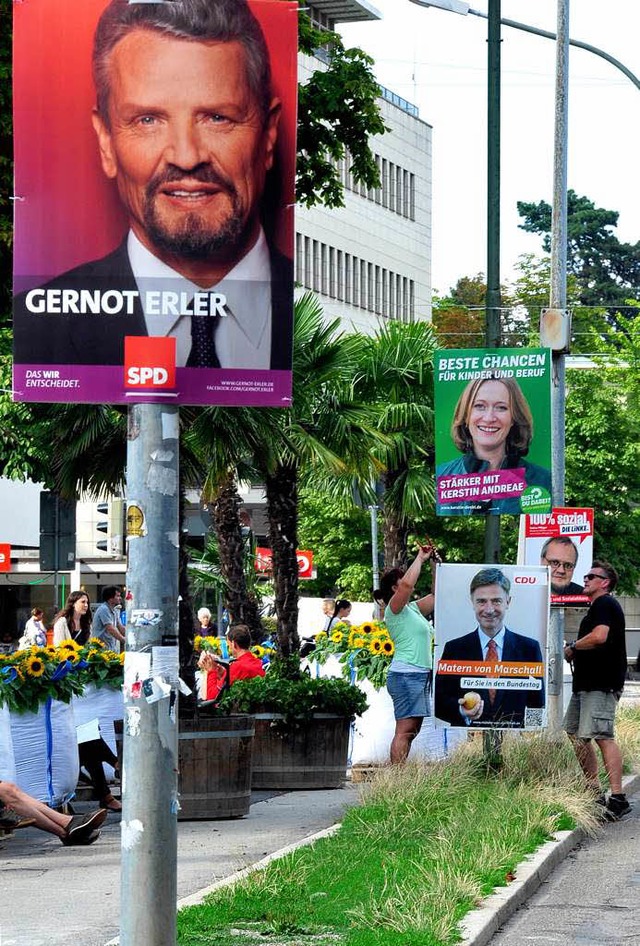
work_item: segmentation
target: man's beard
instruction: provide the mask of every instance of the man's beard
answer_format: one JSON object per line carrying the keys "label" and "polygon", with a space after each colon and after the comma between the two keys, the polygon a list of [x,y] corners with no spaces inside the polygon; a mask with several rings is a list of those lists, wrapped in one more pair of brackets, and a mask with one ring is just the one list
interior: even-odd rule
{"label": "man's beard", "polygon": [[[230,181],[222,181],[208,169],[197,170],[188,175],[168,172],[160,179],[153,179],[147,186],[143,211],[144,224],[151,243],[159,249],[176,257],[205,262],[221,250],[231,250],[240,243],[244,233],[246,224],[237,191]],[[196,212],[188,214],[179,225],[170,229],[160,218],[156,210],[155,197],[160,184],[177,180],[184,181],[188,178],[203,183],[214,183],[223,186],[231,202],[230,213],[214,228],[204,223],[201,215]]]}

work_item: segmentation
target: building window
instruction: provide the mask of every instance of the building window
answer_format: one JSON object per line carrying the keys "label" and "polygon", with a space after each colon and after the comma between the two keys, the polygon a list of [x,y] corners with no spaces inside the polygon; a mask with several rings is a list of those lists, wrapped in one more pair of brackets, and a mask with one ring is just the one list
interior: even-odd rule
{"label": "building window", "polygon": [[327,246],[323,243],[319,243],[320,265],[320,286],[319,290],[323,295],[327,294],[328,279],[327,260]]}
{"label": "building window", "polygon": [[296,232],[295,270],[295,277],[296,283],[300,285],[303,284],[304,275],[303,244],[303,239],[302,234]]}
{"label": "building window", "polygon": [[352,260],[353,288],[353,302],[354,306],[359,306],[360,298],[360,265],[357,257],[353,257]]}
{"label": "building window", "polygon": [[396,212],[400,215],[404,215],[403,198],[403,192],[402,177],[403,173],[402,168],[396,166]]}
{"label": "building window", "polygon": [[337,250],[336,255],[337,283],[337,299],[344,302],[344,255],[342,251]]}
{"label": "building window", "polygon": [[306,237],[304,239],[304,284],[305,288],[310,289],[312,288],[312,267],[311,244],[310,238]]}
{"label": "building window", "polygon": [[321,292],[321,275],[320,270],[321,262],[320,243],[313,239],[313,283],[312,287],[315,292]]}
{"label": "building window", "polygon": [[352,299],[352,260],[350,254],[345,254],[345,302],[351,305]]}

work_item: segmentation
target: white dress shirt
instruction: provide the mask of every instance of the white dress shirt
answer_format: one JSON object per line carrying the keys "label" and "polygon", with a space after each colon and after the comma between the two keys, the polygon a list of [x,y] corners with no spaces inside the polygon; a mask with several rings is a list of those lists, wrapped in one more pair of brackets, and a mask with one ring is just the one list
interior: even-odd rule
{"label": "white dress shirt", "polygon": [[486,660],[489,643],[492,639],[495,642],[497,650],[497,659],[502,660],[505,632],[504,626],[495,637],[491,638],[479,627],[477,628],[480,639],[484,659]]}
{"label": "white dress shirt", "polygon": [[176,366],[185,366],[191,350],[191,314],[159,313],[148,304],[147,292],[160,290],[181,293],[190,301],[195,293],[214,292],[226,296],[226,316],[212,315],[220,320],[215,335],[215,349],[221,368],[269,369],[271,360],[271,272],[269,251],[265,235],[262,229],[255,245],[219,283],[206,290],[182,276],[151,253],[130,230],[126,249],[138,288],[148,334],[155,336],[172,336],[176,338]]}

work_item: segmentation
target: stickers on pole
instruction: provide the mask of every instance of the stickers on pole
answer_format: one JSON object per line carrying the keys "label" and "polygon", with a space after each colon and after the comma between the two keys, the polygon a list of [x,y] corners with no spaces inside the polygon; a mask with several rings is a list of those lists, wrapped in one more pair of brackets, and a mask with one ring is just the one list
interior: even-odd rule
{"label": "stickers on pole", "polygon": [[138,502],[127,502],[126,531],[127,539],[131,538],[142,537],[146,535],[145,517],[142,508]]}

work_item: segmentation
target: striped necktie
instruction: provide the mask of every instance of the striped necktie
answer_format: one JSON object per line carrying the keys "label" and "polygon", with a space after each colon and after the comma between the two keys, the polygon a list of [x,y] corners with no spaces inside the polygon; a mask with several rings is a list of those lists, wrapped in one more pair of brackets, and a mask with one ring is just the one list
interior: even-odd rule
{"label": "striped necktie", "polygon": [[[487,645],[487,661],[491,663],[495,663],[499,660],[497,646],[494,640],[492,638]],[[488,691],[490,703],[492,706],[495,701],[497,690],[494,688],[489,688]]]}

